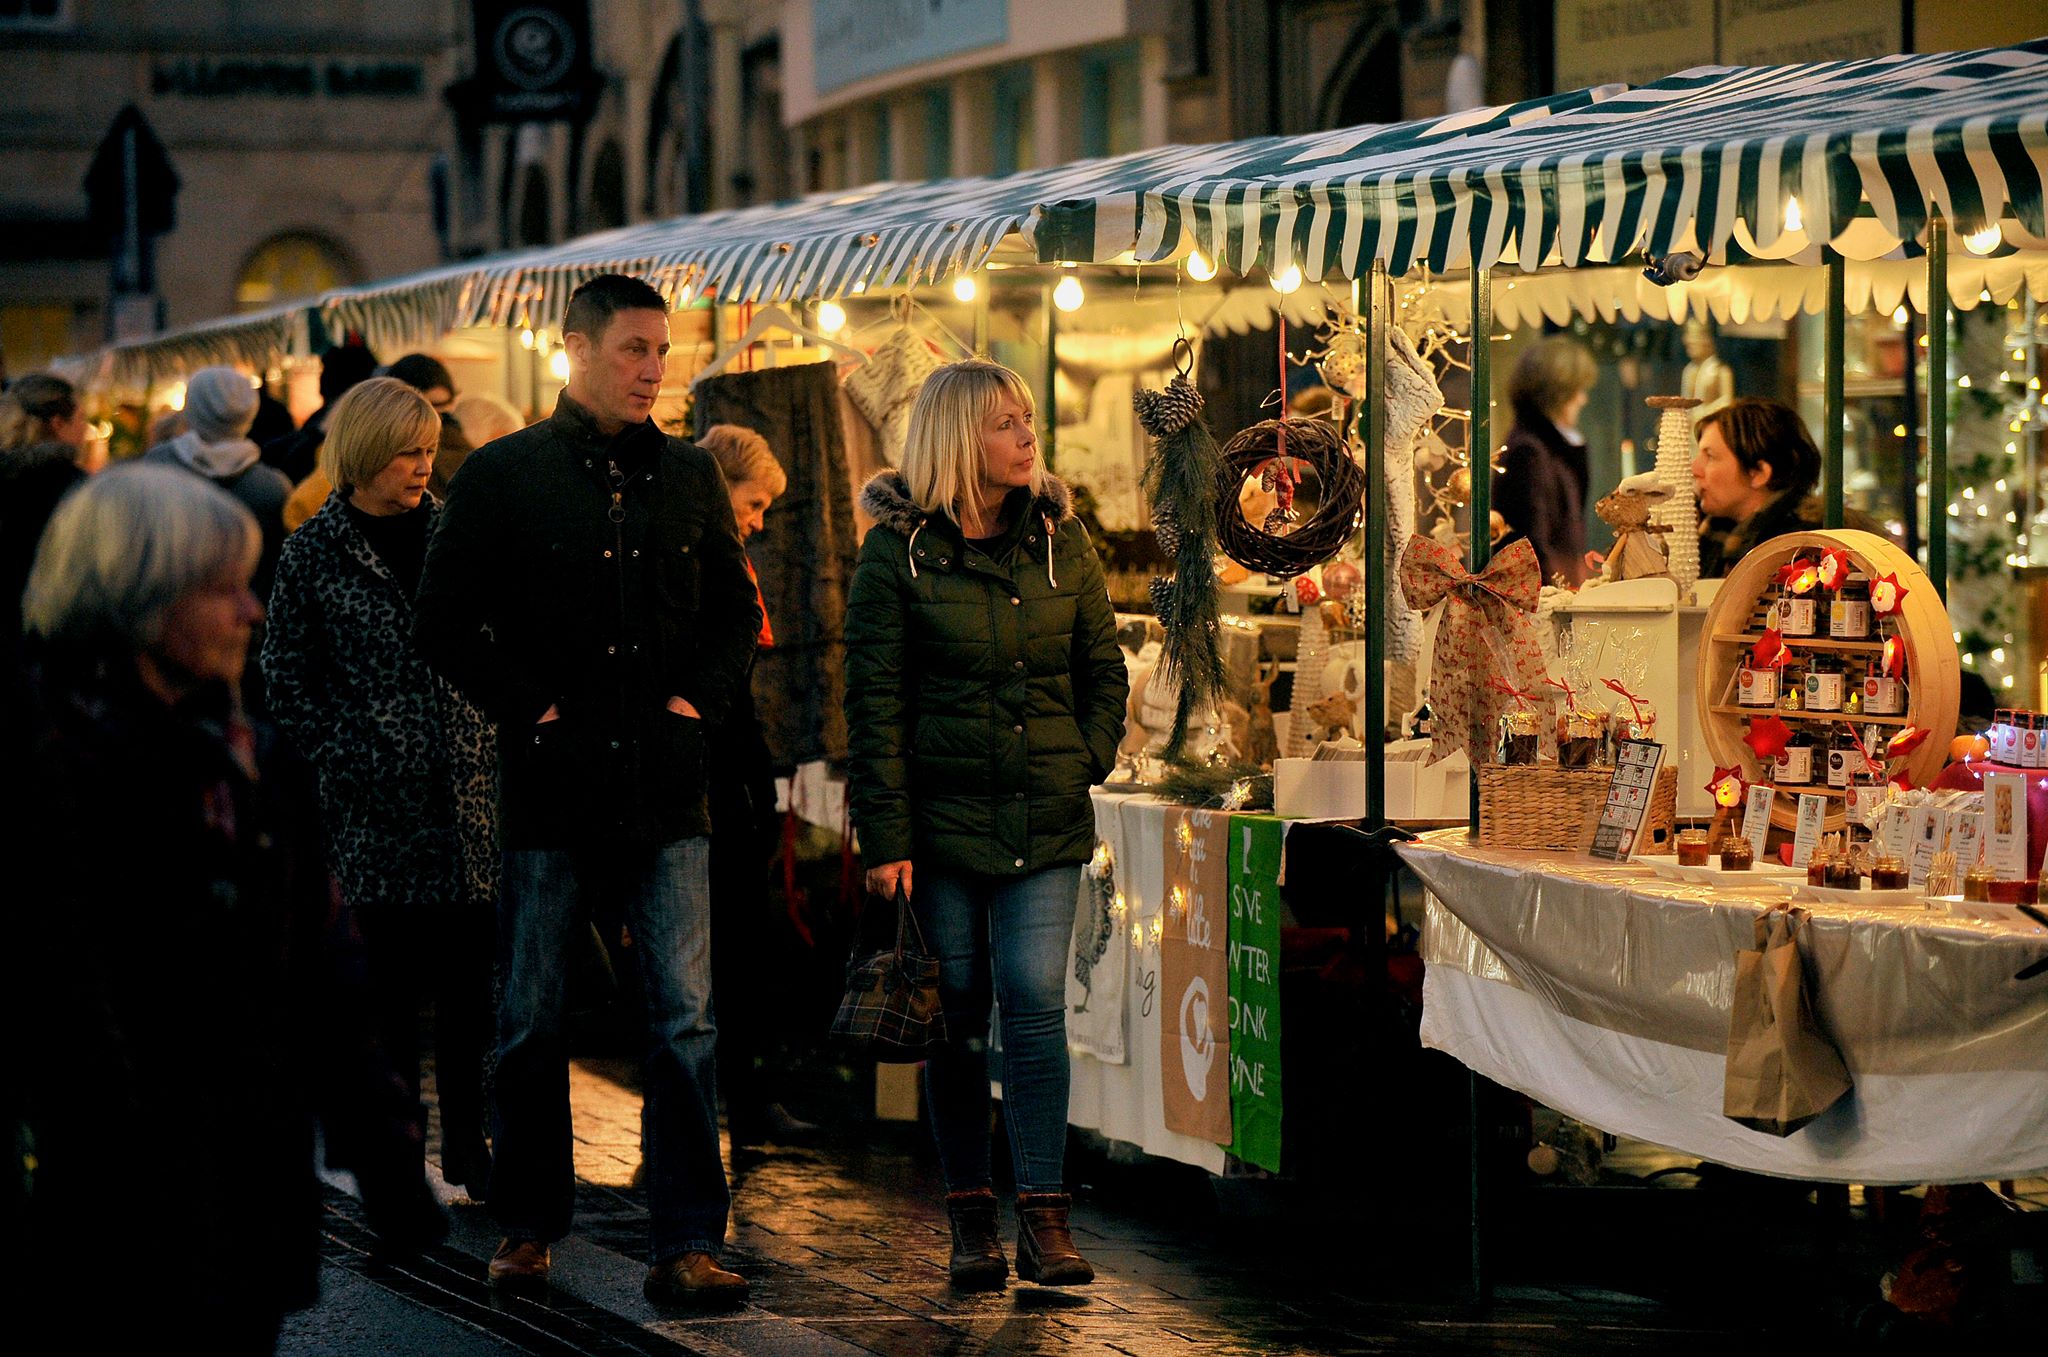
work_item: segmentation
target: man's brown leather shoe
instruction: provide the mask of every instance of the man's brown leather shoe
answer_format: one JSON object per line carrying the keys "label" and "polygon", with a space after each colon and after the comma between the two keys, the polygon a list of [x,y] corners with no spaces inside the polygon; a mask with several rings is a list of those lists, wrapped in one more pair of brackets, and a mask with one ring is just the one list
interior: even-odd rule
{"label": "man's brown leather shoe", "polygon": [[669,1305],[704,1307],[745,1305],[750,1287],[743,1277],[721,1268],[713,1256],[706,1252],[692,1251],[665,1260],[650,1267],[642,1291],[649,1301]]}
{"label": "man's brown leather shoe", "polygon": [[510,1288],[543,1286],[546,1282],[551,1264],[550,1249],[541,1241],[508,1238],[502,1240],[489,1263],[487,1273],[489,1283],[495,1287]]}

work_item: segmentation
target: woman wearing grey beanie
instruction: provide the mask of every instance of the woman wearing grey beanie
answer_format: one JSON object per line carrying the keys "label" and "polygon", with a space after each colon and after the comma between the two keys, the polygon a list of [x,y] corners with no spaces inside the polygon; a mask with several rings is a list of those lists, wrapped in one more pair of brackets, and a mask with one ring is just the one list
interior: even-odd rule
{"label": "woman wearing grey beanie", "polygon": [[143,453],[142,461],[182,466],[227,491],[254,514],[262,534],[262,549],[252,587],[259,598],[266,598],[284,534],[283,509],[293,487],[283,473],[259,461],[259,447],[246,436],[257,412],[258,398],[253,379],[230,366],[204,367],[187,378],[184,411],[188,431]]}

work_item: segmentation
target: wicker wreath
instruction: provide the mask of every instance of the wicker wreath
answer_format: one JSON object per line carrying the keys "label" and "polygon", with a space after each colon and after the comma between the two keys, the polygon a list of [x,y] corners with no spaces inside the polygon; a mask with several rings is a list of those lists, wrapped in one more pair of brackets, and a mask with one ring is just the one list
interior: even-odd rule
{"label": "wicker wreath", "polygon": [[[1286,578],[1298,575],[1336,555],[1351,538],[1362,514],[1366,482],[1365,470],[1350,455],[1340,428],[1322,419],[1295,418],[1259,422],[1240,431],[1222,448],[1218,482],[1218,543],[1225,556],[1250,570]],[[1280,521],[1286,510],[1277,510],[1265,526],[1255,526],[1245,519],[1240,502],[1241,483],[1255,475],[1270,490],[1277,476],[1284,483],[1288,474],[1277,466],[1283,430],[1287,460],[1305,462],[1314,472],[1320,488],[1319,506],[1306,520],[1289,525]]]}

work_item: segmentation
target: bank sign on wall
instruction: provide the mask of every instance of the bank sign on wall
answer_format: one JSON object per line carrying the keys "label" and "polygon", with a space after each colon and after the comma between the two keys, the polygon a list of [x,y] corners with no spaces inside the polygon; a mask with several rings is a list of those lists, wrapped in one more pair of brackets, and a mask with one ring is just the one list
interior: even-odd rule
{"label": "bank sign on wall", "polygon": [[1009,40],[1008,0],[813,0],[813,53],[815,90],[820,96],[859,81],[983,47],[998,46]]}
{"label": "bank sign on wall", "polygon": [[1774,65],[1889,55],[1902,50],[1904,27],[1901,0],[1557,0],[1554,12],[1555,87],[1563,91],[1613,82],[1645,84],[1697,65]]}

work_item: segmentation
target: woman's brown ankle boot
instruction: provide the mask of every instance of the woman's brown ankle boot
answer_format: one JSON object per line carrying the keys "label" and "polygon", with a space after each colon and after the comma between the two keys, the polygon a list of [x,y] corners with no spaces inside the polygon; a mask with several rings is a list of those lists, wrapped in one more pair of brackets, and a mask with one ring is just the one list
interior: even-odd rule
{"label": "woman's brown ankle boot", "polygon": [[949,1280],[954,1287],[965,1290],[1000,1290],[1007,1280],[1009,1268],[1001,1247],[997,1223],[997,1201],[991,1189],[977,1191],[948,1194],[946,1201],[951,1229],[952,1248],[949,1264]]}
{"label": "woman's brown ankle boot", "polygon": [[1093,1282],[1094,1270],[1074,1246],[1069,1227],[1071,1196],[1061,1193],[1040,1194],[1021,1194],[1017,1199],[1019,1226],[1017,1270],[1020,1279],[1048,1286],[1066,1286]]}

